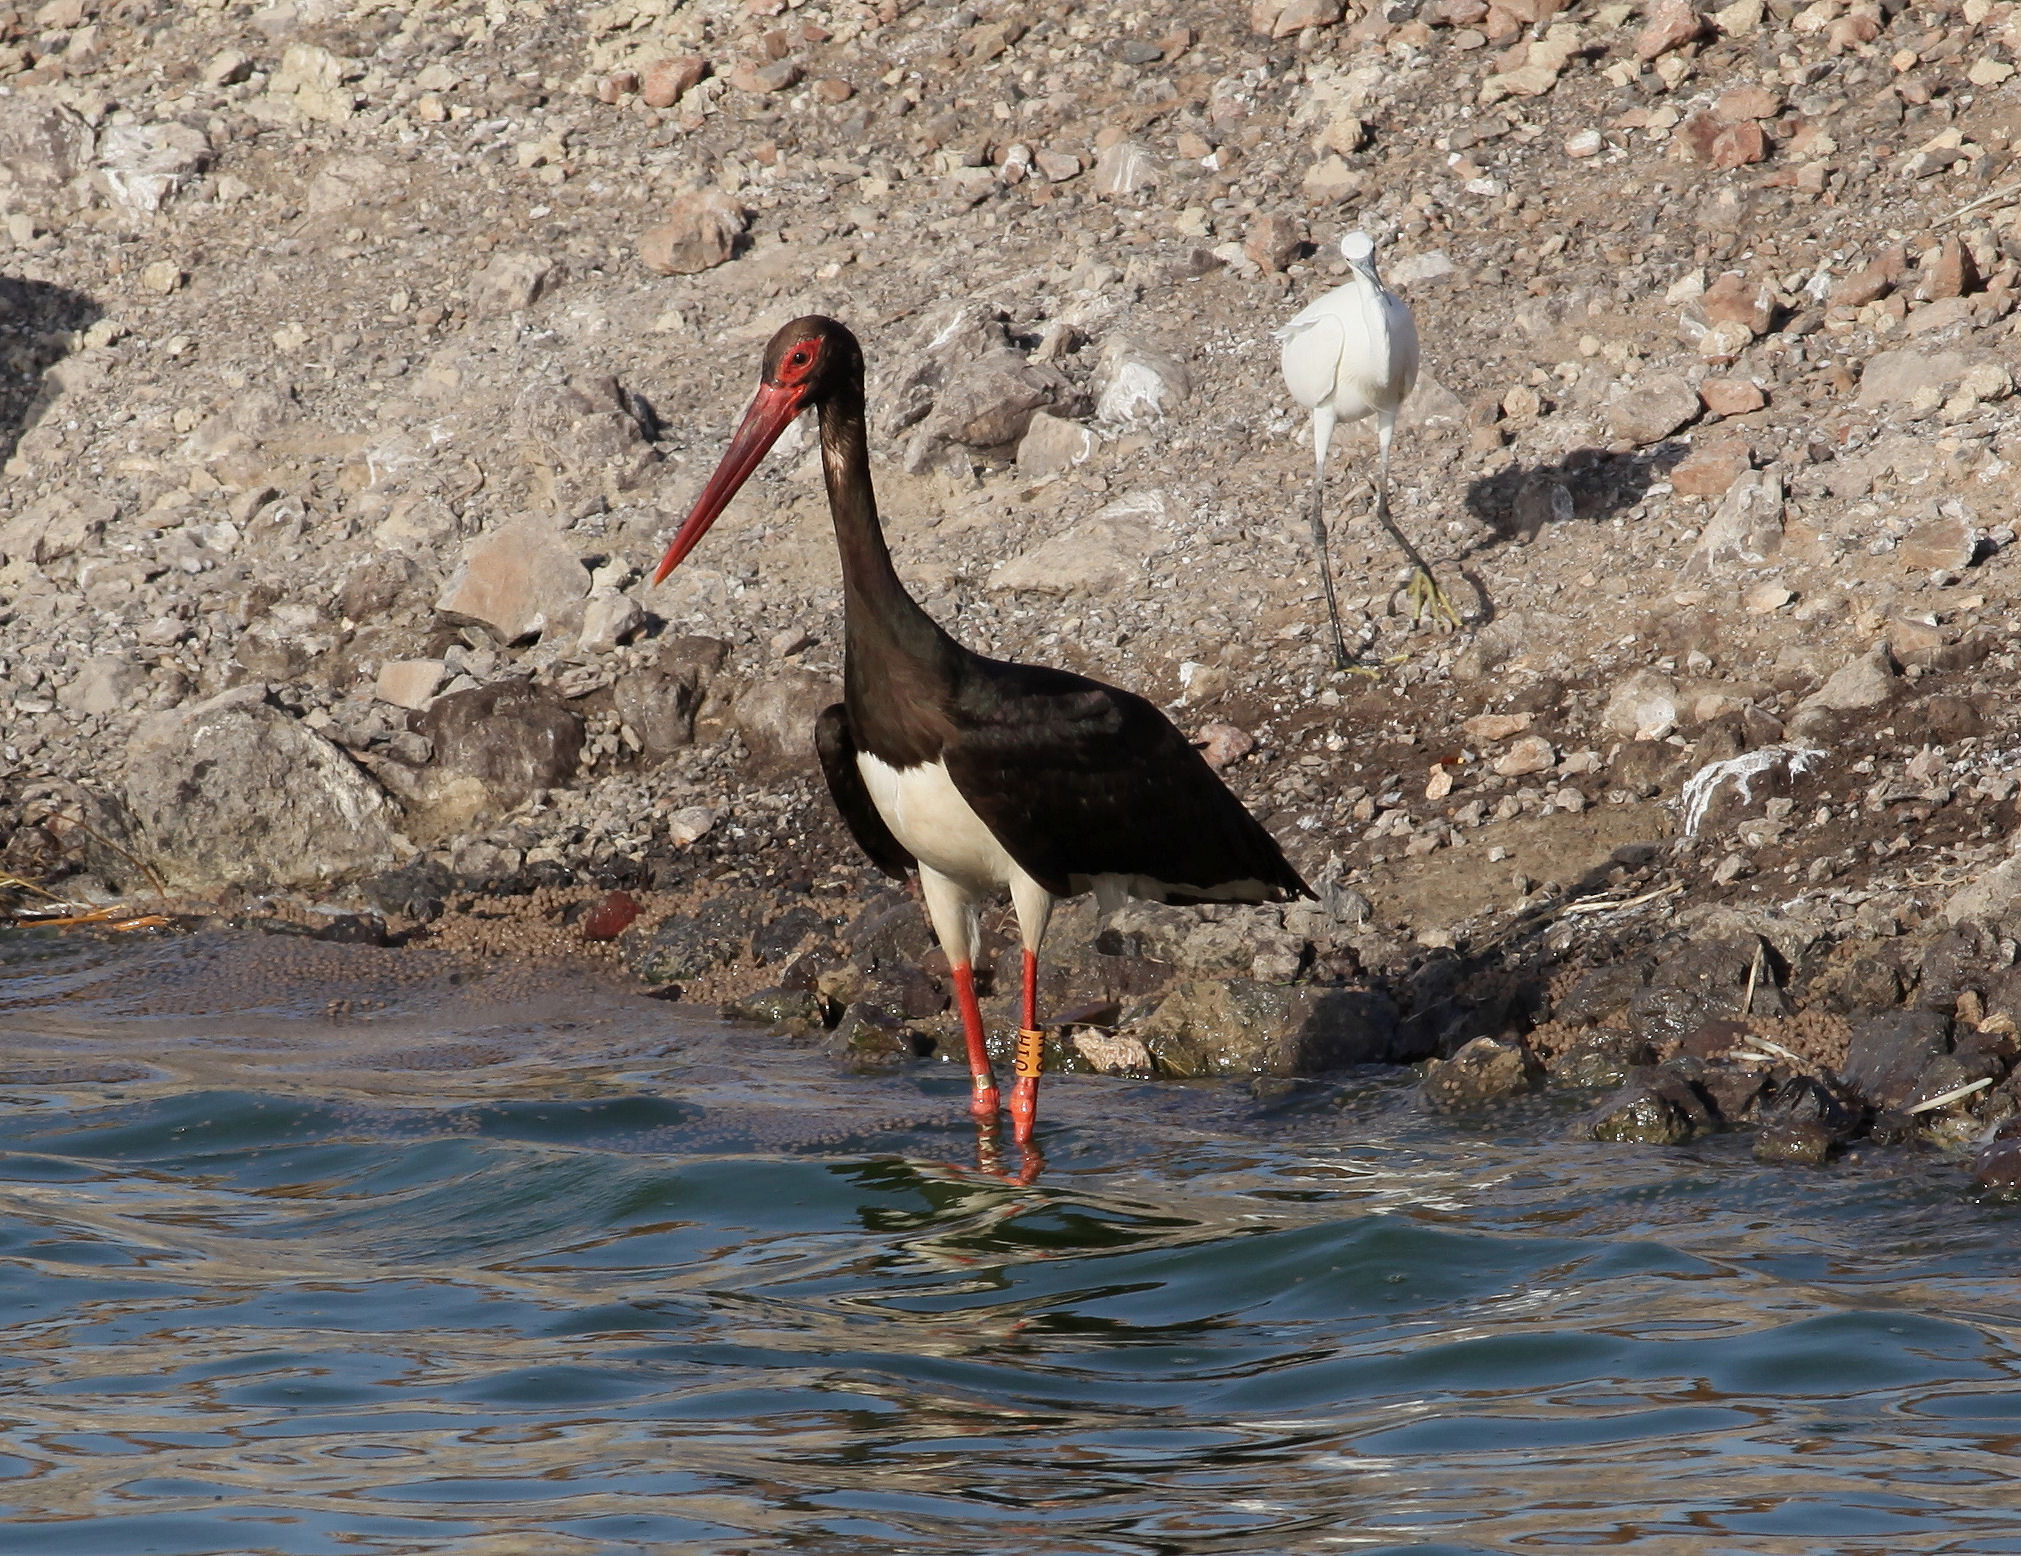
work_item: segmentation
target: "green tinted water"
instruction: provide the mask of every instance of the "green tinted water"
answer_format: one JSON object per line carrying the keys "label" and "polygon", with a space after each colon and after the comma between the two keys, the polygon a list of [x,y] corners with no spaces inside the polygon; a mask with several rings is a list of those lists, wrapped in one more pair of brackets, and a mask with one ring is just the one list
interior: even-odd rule
{"label": "green tinted water", "polygon": [[275,940],[189,939],[122,946],[0,939],[0,1552],[235,1552],[1547,1552],[1608,1545],[1644,1552],[2021,1552],[2021,1282],[2014,1210],[1974,1202],[1955,1167],[1888,1154],[1823,1172],[1756,1169],[1739,1139],[1661,1153],[1572,1141],[1567,1107],[1541,1099],[1483,1126],[1425,1117],[1397,1077],[1309,1088],[1267,1105],[1240,1088],[1049,1081],[1042,1120],[1049,1170],[1030,1188],[977,1174],[959,1072],[849,1075],[809,1052],[563,973],[508,970],[473,980],[427,958]]}

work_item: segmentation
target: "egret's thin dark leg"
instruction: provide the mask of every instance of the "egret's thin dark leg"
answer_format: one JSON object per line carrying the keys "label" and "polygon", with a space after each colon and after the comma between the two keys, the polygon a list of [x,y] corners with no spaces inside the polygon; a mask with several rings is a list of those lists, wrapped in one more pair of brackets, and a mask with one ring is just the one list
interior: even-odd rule
{"label": "egret's thin dark leg", "polygon": [[1313,498],[1310,516],[1311,529],[1327,606],[1337,670],[1349,670],[1352,665],[1345,647],[1335,589],[1331,572],[1324,512],[1324,462],[1315,471]]}
{"label": "egret's thin dark leg", "polygon": [[1435,616],[1442,617],[1452,626],[1460,626],[1461,618],[1421,555],[1393,521],[1388,502],[1390,454],[1393,429],[1393,423],[1385,421],[1379,426],[1380,452],[1375,514],[1378,522],[1403,552],[1416,571],[1410,595],[1418,609],[1412,620],[1419,620],[1427,604]]}

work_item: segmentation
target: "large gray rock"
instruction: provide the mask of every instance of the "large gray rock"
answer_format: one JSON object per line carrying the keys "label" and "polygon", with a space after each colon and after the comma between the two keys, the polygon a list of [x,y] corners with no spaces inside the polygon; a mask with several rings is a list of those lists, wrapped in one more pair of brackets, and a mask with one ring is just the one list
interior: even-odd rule
{"label": "large gray rock", "polygon": [[522,641],[570,618],[589,590],[590,578],[580,559],[558,532],[539,521],[523,520],[473,540],[436,602],[436,610],[452,621],[483,626],[505,645]]}
{"label": "large gray rock", "polygon": [[841,698],[841,685],[835,680],[798,667],[788,667],[740,691],[732,706],[732,718],[752,755],[762,765],[776,767],[811,767],[814,763],[814,724],[821,711]]}
{"label": "large gray rock", "polygon": [[386,793],[341,750],[269,700],[264,686],[245,686],[142,725],[129,752],[125,794],[147,862],[172,889],[204,893],[229,886],[315,888],[388,868],[398,856],[397,812]]}
{"label": "large gray rock", "polygon": [[1638,447],[1657,443],[1696,418],[1701,408],[1699,396],[1690,383],[1677,374],[1661,374],[1650,377],[1616,397],[1607,408],[1610,426],[1617,437]]}
{"label": "large gray rock", "polygon": [[130,706],[147,684],[147,669],[126,655],[105,655],[89,660],[79,673],[58,695],[58,700],[73,711],[86,716],[109,714]]}
{"label": "large gray rock", "polygon": [[1184,364],[1168,354],[1123,336],[1112,337],[1103,346],[1091,382],[1098,418],[1105,422],[1120,423],[1158,418],[1190,396],[1192,385],[1190,374]]}
{"label": "large gray rock", "polygon": [[1606,733],[1626,739],[1663,739],[1679,722],[1679,690],[1674,680],[1653,670],[1643,669],[1632,673],[1616,685],[1602,714],[1601,727]]}
{"label": "large gray rock", "polygon": [[1864,409],[1879,409],[1893,403],[1908,403],[1924,390],[1943,392],[1962,381],[1976,364],[1998,361],[1989,354],[1963,351],[1931,352],[1896,350],[1877,353],[1863,369],[1856,405]]}
{"label": "large gray rock", "polygon": [[94,146],[94,133],[82,118],[68,109],[51,104],[44,98],[19,93],[0,99],[0,164],[16,184],[40,191],[67,184],[90,164]]}
{"label": "large gray rock", "polygon": [[584,741],[584,721],[554,693],[523,680],[506,680],[438,697],[413,722],[415,731],[427,739],[432,756],[418,768],[388,761],[379,769],[391,789],[426,814],[427,829],[438,834],[460,831],[479,820],[504,814],[530,799],[536,791],[563,786],[574,776]]}
{"label": "large gray rock", "polygon": [[747,214],[735,198],[719,187],[682,192],[671,202],[666,219],[641,236],[638,252],[642,263],[661,274],[696,274],[732,259],[747,223]]}
{"label": "large gray rock", "polygon": [[1008,335],[998,311],[981,303],[955,301],[928,309],[905,350],[892,358],[903,370],[878,388],[871,401],[882,407],[878,414],[878,431],[890,438],[925,420],[932,412],[941,389],[961,367],[1010,350]]}
{"label": "large gray rock", "polygon": [[1715,574],[1766,563],[1780,553],[1784,529],[1784,493],[1780,470],[1772,468],[1740,474],[1727,490],[1687,564],[1687,571]]}
{"label": "large gray rock", "polygon": [[1962,887],[1948,899],[1943,910],[1947,919],[1954,923],[1969,921],[2000,922],[2021,916],[2021,855],[2014,855],[1986,870]]}
{"label": "large gray rock", "polygon": [[1167,514],[1168,503],[1164,493],[1152,490],[1124,494],[1084,522],[994,568],[987,582],[991,589],[1066,594],[1079,591],[1098,593],[1135,587],[1143,580],[1150,556],[1159,543],[1155,522]]}
{"label": "large gray rock", "polygon": [[1066,471],[1086,461],[1095,451],[1095,435],[1084,425],[1035,409],[1017,447],[1016,460],[1020,472],[1029,477],[1038,478]]}
{"label": "large gray rock", "polygon": [[43,566],[91,546],[118,514],[117,505],[100,493],[87,492],[79,494],[59,493],[30,504],[0,528],[0,562],[24,560]]}
{"label": "large gray rock", "polygon": [[1265,1074],[1296,1077],[1346,1065],[1407,1062],[1424,1055],[1412,1051],[1391,1001],[1375,992],[1265,983],[1246,978],[1187,982],[1169,994],[1135,1031],[1163,1073],[1185,1077]]}
{"label": "large gray rock", "polygon": [[153,213],[174,198],[209,165],[212,149],[204,132],[184,123],[173,120],[150,124],[113,124],[104,131],[97,148],[105,182],[117,201],[131,211]]}
{"label": "large gray rock", "polygon": [[521,252],[495,254],[468,282],[469,312],[475,317],[506,315],[527,308],[552,288],[557,274],[555,265],[543,256]]}
{"label": "large gray rock", "polygon": [[728,650],[721,640],[700,635],[665,640],[651,662],[618,678],[613,689],[614,704],[621,720],[639,737],[643,751],[649,757],[659,758],[693,742],[696,714]]}
{"label": "large gray rock", "polygon": [[1819,690],[1803,700],[1799,707],[1799,714],[1815,709],[1837,712],[1860,711],[1882,706],[1895,696],[1901,685],[1889,648],[1882,642],[1865,654],[1849,660],[1833,673]]}
{"label": "large gray rock", "polygon": [[1843,1078],[1865,1102],[1878,1108],[1897,1107],[1908,1101],[1925,1069],[1940,1056],[1951,1052],[1951,1017],[1931,1010],[1893,1010],[1870,1016],[1854,1025],[1850,1036]]}

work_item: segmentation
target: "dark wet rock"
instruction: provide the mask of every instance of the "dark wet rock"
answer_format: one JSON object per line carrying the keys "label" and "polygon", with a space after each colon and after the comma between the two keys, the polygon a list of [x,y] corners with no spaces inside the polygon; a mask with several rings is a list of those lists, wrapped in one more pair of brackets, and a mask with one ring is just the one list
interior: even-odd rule
{"label": "dark wet rock", "polygon": [[1680,1045],[1681,1052],[1702,1059],[1711,1059],[1727,1054],[1738,1046],[1744,1046],[1749,1036],[1749,1029],[1745,1023],[1733,1020],[1714,1020],[1705,1023],[1685,1034]]}
{"label": "dark wet rock", "polygon": [[844,943],[853,961],[869,969],[887,966],[916,965],[935,947],[922,905],[899,891],[884,893],[867,905],[845,932]]}
{"label": "dark wet rock", "polygon": [[725,1018],[812,1031],[824,1025],[828,1015],[827,1003],[812,989],[792,989],[772,986],[723,1004],[720,1011]]}
{"label": "dark wet rock", "polygon": [[199,893],[227,886],[321,887],[387,868],[396,859],[396,809],[381,788],[339,748],[267,698],[264,686],[246,686],[143,724],[129,753],[125,796],[144,856],[169,887]]}
{"label": "dark wet rock", "polygon": [[1876,1113],[1870,1122],[1868,1133],[1877,1144],[1890,1145],[1903,1143],[1915,1135],[1918,1126],[1916,1117],[1899,1108],[1886,1108]]}
{"label": "dark wet rock", "polygon": [[1549,1017],[1569,1027],[1614,1022],[1629,1012],[1629,1005],[1649,980],[1649,971],[1655,964],[1652,958],[1634,958],[1625,962],[1606,962],[1576,982],[1553,1007]]}
{"label": "dark wet rock", "polygon": [[1762,1111],[1763,1124],[1802,1124],[1819,1126],[1835,1139],[1851,1138],[1862,1121],[1862,1109],[1855,1098],[1842,1094],[1820,1076],[1794,1076],[1778,1086],[1764,1104]]}
{"label": "dark wet rock", "polygon": [[1968,990],[1983,991],[1992,962],[1997,953],[1997,938],[1978,925],[1968,922],[1949,929],[1930,942],[1922,957],[1914,1003],[1919,1007],[1952,1013],[1959,995]]}
{"label": "dark wet rock", "polygon": [[1630,1001],[1629,1014],[1632,1028],[1652,1045],[1677,1040],[1709,1021],[1753,1015],[1779,1017],[1793,1012],[1779,985],[1780,958],[1759,936],[1745,935],[1722,940],[1693,943],[1657,963],[1646,986]]}
{"label": "dark wet rock", "polygon": [[1434,1065],[1421,1084],[1421,1093],[1429,1105],[1441,1112],[1464,1111],[1529,1088],[1540,1074],[1533,1058],[1522,1044],[1484,1036],[1469,1041],[1448,1060]]}
{"label": "dark wet rock", "polygon": [[1853,1024],[1842,1077],[1863,1101],[1879,1109],[1894,1109],[1907,1105],[1918,1088],[1918,1081],[1933,1059],[1949,1053],[1951,1046],[1951,1019],[1939,1012],[1924,1010],[1898,1010],[1873,1014]]}
{"label": "dark wet rock", "polygon": [[384,915],[425,923],[439,917],[444,910],[444,899],[453,891],[454,883],[448,870],[438,862],[418,857],[395,869],[382,872],[361,883],[360,892],[366,902]]}
{"label": "dark wet rock", "polygon": [[1710,1112],[1685,1082],[1676,1077],[1658,1075],[1633,1079],[1596,1111],[1587,1127],[1592,1139],[1614,1142],[1671,1145],[1684,1144],[1710,1128]]}
{"label": "dark wet rock", "polygon": [[1375,992],[1264,983],[1249,979],[1188,981],[1175,989],[1135,1031],[1164,1073],[1190,1077],[1243,1074],[1302,1075],[1351,1064],[1408,1062],[1424,1054],[1409,1052],[1392,1003]]}
{"label": "dark wet rock", "polygon": [[782,962],[798,950],[811,937],[825,937],[828,929],[827,919],[812,906],[804,903],[792,906],[759,929],[753,937],[753,955],[757,960],[767,963]]}
{"label": "dark wet rock", "polygon": [[785,667],[764,680],[743,688],[732,703],[731,718],[755,761],[767,768],[813,768],[817,762],[814,749],[814,724],[822,710],[841,699],[841,685],[835,679],[796,667]]}
{"label": "dark wet rock", "polygon": [[1811,1001],[1840,1013],[1889,1008],[1901,1002],[1909,985],[1898,962],[1889,954],[1878,952],[1828,964],[1820,969],[1807,992]]}
{"label": "dark wet rock", "polygon": [[899,967],[882,972],[875,981],[860,987],[857,999],[872,1002],[894,1011],[906,1020],[919,1020],[940,1014],[949,1007],[949,996],[943,985],[918,967]]}
{"label": "dark wet rock", "polygon": [[1802,1165],[1814,1166],[1825,1164],[1837,1143],[1831,1131],[1817,1123],[1797,1121],[1778,1121],[1761,1126],[1754,1136],[1752,1151],[1755,1160],[1765,1164]]}
{"label": "dark wet rock", "polygon": [[824,980],[832,979],[844,966],[839,953],[829,946],[823,945],[806,949],[791,956],[778,970],[779,986],[790,989],[814,991],[824,988]]}
{"label": "dark wet rock", "polygon": [[711,970],[734,962],[747,952],[758,915],[755,904],[741,897],[724,897],[704,905],[695,914],[671,917],[653,927],[635,926],[619,938],[619,958],[627,970],[644,982],[656,984],[696,978]]}
{"label": "dark wet rock", "polygon": [[883,1065],[926,1056],[936,1051],[936,1036],[916,1029],[905,1014],[876,999],[854,1001],[846,1007],[824,1046],[827,1051],[854,1064]]}
{"label": "dark wet rock", "polygon": [[423,712],[410,716],[411,729],[428,741],[432,757],[419,767],[386,758],[377,768],[386,783],[425,818],[423,824],[439,835],[464,831],[480,820],[501,815],[524,803],[538,790],[563,786],[574,775],[584,741],[584,721],[554,693],[516,678],[439,697]]}
{"label": "dark wet rock", "polygon": [[1696,1089],[1710,1105],[1717,1119],[1728,1126],[1736,1126],[1752,1118],[1769,1079],[1763,1071],[1742,1063],[1713,1062],[1705,1065],[1695,1080]]}
{"label": "dark wet rock", "polygon": [[618,678],[613,687],[613,702],[620,719],[639,737],[644,754],[654,760],[694,742],[696,716],[727,653],[727,645],[717,638],[688,634],[663,641],[651,662]]}
{"label": "dark wet rock", "polygon": [[337,944],[380,946],[389,944],[386,922],[374,914],[332,914],[309,919],[262,916],[244,916],[233,919],[234,926],[253,929],[263,933],[309,939]]}
{"label": "dark wet rock", "polygon": [[1905,1111],[1910,1111],[1925,1124],[1936,1122],[1939,1113],[1970,1105],[1979,1095],[1974,1093],[1938,1108],[1924,1106],[1980,1081],[1998,1080],[2006,1073],[2008,1065],[1997,1053],[1981,1050],[1934,1055],[1923,1068],[1902,1104]]}
{"label": "dark wet rock", "polygon": [[1594,1088],[1623,1085],[1636,1068],[1651,1063],[1653,1056],[1647,1042],[1624,1029],[1602,1027],[1584,1033],[1561,1051],[1550,1067],[1550,1077],[1555,1084],[1571,1087]]}
{"label": "dark wet rock", "polygon": [[1980,1152],[1973,1162],[1972,1172],[1975,1184],[1982,1190],[2001,1197],[2021,1197],[2021,1139],[1998,1139]]}

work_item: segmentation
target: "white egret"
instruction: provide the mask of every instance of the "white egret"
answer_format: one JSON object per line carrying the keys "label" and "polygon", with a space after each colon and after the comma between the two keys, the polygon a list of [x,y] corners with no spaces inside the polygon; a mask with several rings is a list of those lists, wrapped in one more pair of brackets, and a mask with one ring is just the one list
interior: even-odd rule
{"label": "white egret", "polygon": [[1328,556],[1324,508],[1325,463],[1335,425],[1376,415],[1380,452],[1375,516],[1416,568],[1408,591],[1416,621],[1428,607],[1457,626],[1460,618],[1417,550],[1392,522],[1388,501],[1390,449],[1398,411],[1414,386],[1419,366],[1419,339],[1409,307],[1384,285],[1375,268],[1373,239],[1358,230],[1343,237],[1341,249],[1351,268],[1347,282],[1313,301],[1273,334],[1282,345],[1281,370],[1293,397],[1312,414],[1315,480],[1311,520],[1339,666],[1348,665]]}

